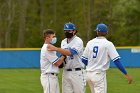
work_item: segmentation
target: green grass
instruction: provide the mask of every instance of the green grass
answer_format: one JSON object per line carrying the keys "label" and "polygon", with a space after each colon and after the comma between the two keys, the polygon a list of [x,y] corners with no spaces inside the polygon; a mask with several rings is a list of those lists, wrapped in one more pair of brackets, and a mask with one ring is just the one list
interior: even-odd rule
{"label": "green grass", "polygon": [[[43,93],[41,84],[40,83],[40,69],[0,69],[0,93]],[[127,70],[131,75],[133,78],[133,83],[131,84],[127,84],[127,80],[125,78],[123,74],[121,74],[119,70],[114,68],[110,68],[107,72],[108,91],[108,93],[140,93],[140,68],[127,68]],[[90,90],[87,84],[87,88],[86,93],[90,93]],[[59,75],[60,83],[61,85],[61,72]]]}

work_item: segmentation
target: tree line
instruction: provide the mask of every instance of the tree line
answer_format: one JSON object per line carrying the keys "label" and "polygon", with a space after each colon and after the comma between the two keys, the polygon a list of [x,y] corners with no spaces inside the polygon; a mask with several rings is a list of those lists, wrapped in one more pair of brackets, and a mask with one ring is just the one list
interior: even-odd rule
{"label": "tree line", "polygon": [[57,46],[61,46],[60,45],[61,40],[65,38],[63,29],[63,25],[68,22],[73,22],[76,26],[78,31],[77,35],[83,39],[85,45],[91,39],[95,37],[96,37],[96,33],[94,30],[96,29],[96,25],[99,23],[103,23],[107,24],[109,28],[109,32],[107,38],[115,44],[115,46],[140,46],[140,24],[139,20],[140,16],[140,0],[0,0],[0,48],[24,47],[35,48],[41,47],[44,41],[42,36],[44,28],[45,29],[53,29],[57,32],[56,33],[58,39]]}

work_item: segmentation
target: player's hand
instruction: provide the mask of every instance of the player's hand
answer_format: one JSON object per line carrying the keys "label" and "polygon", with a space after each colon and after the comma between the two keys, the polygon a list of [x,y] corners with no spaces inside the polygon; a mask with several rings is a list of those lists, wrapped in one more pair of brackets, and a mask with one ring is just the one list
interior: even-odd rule
{"label": "player's hand", "polygon": [[57,49],[58,48],[50,44],[48,44],[47,49],[49,51],[56,51]]}
{"label": "player's hand", "polygon": [[128,84],[131,84],[132,82],[132,77],[130,75],[126,74],[125,76],[128,81]]}

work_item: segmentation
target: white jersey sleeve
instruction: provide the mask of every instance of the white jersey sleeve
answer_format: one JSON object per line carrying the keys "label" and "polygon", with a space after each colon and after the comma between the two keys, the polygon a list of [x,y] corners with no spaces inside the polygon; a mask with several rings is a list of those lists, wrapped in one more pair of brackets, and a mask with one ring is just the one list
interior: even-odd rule
{"label": "white jersey sleeve", "polygon": [[73,44],[71,48],[71,49],[75,50],[78,54],[81,54],[81,50],[83,50],[83,41],[80,39],[79,38],[76,42],[75,40],[76,44]]}
{"label": "white jersey sleeve", "polygon": [[47,58],[50,62],[54,64],[55,63],[60,59],[56,56],[56,52],[54,51],[47,51],[48,53],[47,54]]}
{"label": "white jersey sleeve", "polygon": [[88,55],[89,57],[88,53],[89,55],[89,45],[88,47],[89,43],[88,42],[83,53],[82,58],[86,60],[88,60]]}
{"label": "white jersey sleeve", "polygon": [[107,47],[108,53],[110,58],[114,61],[119,58],[120,58],[120,57],[115,47],[111,41],[108,47],[107,45]]}

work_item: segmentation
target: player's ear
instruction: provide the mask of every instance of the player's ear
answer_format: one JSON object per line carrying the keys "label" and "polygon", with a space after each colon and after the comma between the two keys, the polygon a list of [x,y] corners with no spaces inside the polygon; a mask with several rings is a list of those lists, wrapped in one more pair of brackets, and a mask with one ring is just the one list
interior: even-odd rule
{"label": "player's ear", "polygon": [[108,35],[108,32],[106,32],[106,35]]}
{"label": "player's ear", "polygon": [[46,37],[44,37],[44,40],[46,40]]}
{"label": "player's ear", "polygon": [[98,35],[98,30],[96,33],[97,37]]}
{"label": "player's ear", "polygon": [[74,36],[77,32],[77,30],[73,30]]}
{"label": "player's ear", "polygon": [[46,36],[45,39],[49,39],[50,37],[51,36]]}

